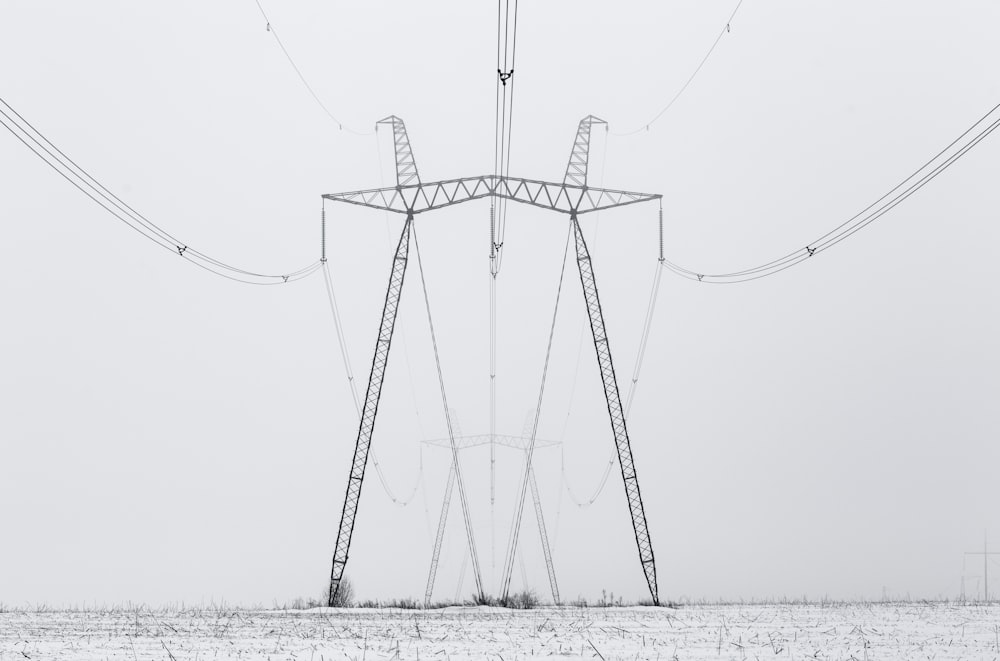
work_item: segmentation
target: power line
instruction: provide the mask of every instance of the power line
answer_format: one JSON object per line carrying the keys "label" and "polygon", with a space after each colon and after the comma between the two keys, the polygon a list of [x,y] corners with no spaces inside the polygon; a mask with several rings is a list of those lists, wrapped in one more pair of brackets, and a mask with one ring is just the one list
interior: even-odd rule
{"label": "power line", "polygon": [[279,46],[285,57],[308,92],[323,111],[331,120],[337,124],[340,130],[345,130],[350,133],[355,135],[362,136],[372,135],[372,132],[359,132],[352,129],[335,116],[323,102],[316,93],[305,77],[284,45],[275,28],[262,7],[260,0],[254,0],[257,6],[266,23],[267,31],[271,33]]}
{"label": "power line", "polygon": [[687,89],[704,66],[725,35],[731,32],[731,24],[743,1],[739,1],[713,43],[697,66],[682,86],[669,101],[653,118],[637,128],[623,132],[610,132],[614,135],[620,137],[633,135],[647,130],[669,110]]}
{"label": "power line", "polygon": [[[510,26],[510,0],[497,0],[497,31],[496,54],[497,77],[495,95],[494,170],[494,178],[509,177],[509,158],[512,128],[514,79],[516,48],[517,0],[514,1],[514,13],[513,30]],[[496,392],[497,360],[497,310],[496,279],[502,265],[503,248],[507,216],[507,200],[501,197],[497,209],[496,196],[490,199],[489,308],[489,375],[490,383],[489,402],[490,456],[490,525],[491,581],[495,570],[495,480]],[[512,45],[508,62],[508,45]],[[510,89],[510,99],[508,104],[508,82]],[[499,210],[499,229],[497,224]]]}
{"label": "power line", "polygon": [[[668,260],[663,260],[664,267],[685,278],[711,284],[731,284],[753,280],[773,275],[799,264],[845,240],[889,212],[943,172],[1000,126],[1000,103],[991,109],[971,126],[919,168],[878,199],[850,218],[805,246],[766,263],[739,271],[711,274],[686,268]],[[973,137],[967,137],[985,124]]]}
{"label": "power line", "polygon": [[196,250],[151,221],[125,202],[67,155],[0,96],[0,123],[16,138],[58,174],[107,212],[134,230],[162,248],[180,256],[196,266],[227,279],[247,284],[262,285],[283,284],[304,278],[317,271],[322,264],[319,260],[296,270],[283,274],[263,274],[234,266]]}
{"label": "power line", "polygon": [[[510,0],[498,0],[497,59],[497,84],[495,122],[495,143],[494,176],[509,177],[514,99],[518,9],[518,1],[514,0],[513,7],[513,21]],[[494,260],[490,267],[495,276],[499,271],[502,265],[508,205],[506,199],[500,198],[497,216],[491,220],[491,256]]]}

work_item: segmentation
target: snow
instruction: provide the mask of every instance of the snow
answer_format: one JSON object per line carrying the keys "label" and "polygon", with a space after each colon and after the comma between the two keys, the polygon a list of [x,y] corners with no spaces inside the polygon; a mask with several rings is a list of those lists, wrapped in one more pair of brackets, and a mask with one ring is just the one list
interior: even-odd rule
{"label": "snow", "polygon": [[872,603],[824,605],[695,605],[674,609],[645,607],[611,608],[542,608],[520,612],[499,608],[455,607],[422,611],[391,609],[314,609],[306,611],[218,610],[161,611],[117,609],[105,611],[17,611],[0,613],[0,661],[31,659],[145,659],[296,660],[325,661],[332,659],[514,659],[545,657],[612,659],[915,659],[984,659],[1000,655],[1000,606],[934,603]]}

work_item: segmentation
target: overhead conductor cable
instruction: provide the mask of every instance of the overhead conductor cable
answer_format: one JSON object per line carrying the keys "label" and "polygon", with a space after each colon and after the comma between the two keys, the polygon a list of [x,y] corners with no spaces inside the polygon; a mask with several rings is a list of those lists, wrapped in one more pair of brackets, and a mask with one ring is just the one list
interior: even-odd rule
{"label": "overhead conductor cable", "polygon": [[683,277],[709,284],[731,284],[753,280],[773,275],[799,264],[832,247],[853,235],[890,211],[935,178],[981,142],[1000,126],[1000,104],[997,104],[972,125],[920,167],[881,197],[841,224],[808,244],[776,259],[755,267],[733,272],[712,274],[683,267],[669,260],[663,260],[664,267]]}
{"label": "overhead conductor cable", "polygon": [[265,274],[233,266],[199,251],[164,230],[126,203],[70,158],[4,100],[0,97],[0,124],[58,174],[110,214],[160,247],[183,258],[198,267],[225,278],[247,284],[260,285],[277,285],[295,281],[307,277],[320,269],[322,263],[318,260],[301,268],[282,274]]}
{"label": "overhead conductor cable", "polygon": [[697,66],[682,86],[669,101],[653,118],[636,128],[622,132],[612,132],[613,135],[621,137],[634,135],[646,131],[670,109],[687,89],[704,66],[725,35],[730,33],[732,23],[743,1],[739,1],[713,43]]}
{"label": "overhead conductor cable", "polygon": [[326,115],[337,125],[339,130],[344,130],[355,135],[362,136],[372,135],[372,132],[359,132],[343,124],[329,109],[318,96],[303,74],[286,48],[262,6],[260,0],[255,0],[259,10],[266,23],[266,29],[274,38],[289,63],[295,72],[298,78],[314,100]]}

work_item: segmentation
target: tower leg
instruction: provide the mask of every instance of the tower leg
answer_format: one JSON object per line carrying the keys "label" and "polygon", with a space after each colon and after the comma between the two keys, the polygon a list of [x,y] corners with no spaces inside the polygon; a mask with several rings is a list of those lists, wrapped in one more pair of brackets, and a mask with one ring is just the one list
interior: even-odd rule
{"label": "tower leg", "polygon": [[368,384],[357,437],[355,450],[347,487],[333,560],[328,599],[329,606],[334,605],[346,565],[368,456],[386,367],[408,258],[410,232],[413,216],[408,213],[395,253]]}
{"label": "tower leg", "polygon": [[554,604],[561,605],[561,600],[554,568],[554,564],[550,547],[539,494],[534,472],[533,467],[529,467],[529,483],[536,516],[537,525],[539,532]]}
{"label": "tower leg", "polygon": [[445,529],[456,476],[455,467],[452,463],[449,472],[436,535],[432,555],[425,592],[425,606],[430,606],[437,571],[439,563]]}
{"label": "tower leg", "polygon": [[659,605],[654,557],[638,483],[628,434],[596,283],[591,258],[575,213],[571,215],[575,239],[578,267],[586,303],[610,418],[641,563],[654,604]]}

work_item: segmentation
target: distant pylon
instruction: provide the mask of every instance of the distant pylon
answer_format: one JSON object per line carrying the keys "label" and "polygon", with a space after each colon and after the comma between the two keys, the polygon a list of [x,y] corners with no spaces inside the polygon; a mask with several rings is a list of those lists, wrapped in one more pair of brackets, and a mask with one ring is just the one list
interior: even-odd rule
{"label": "distant pylon", "polygon": [[[991,555],[1000,555],[1000,552],[992,552],[988,551],[987,534],[984,530],[984,544],[983,551],[979,552],[966,552],[965,555],[982,555],[984,564],[983,567],[983,583],[984,587],[983,594],[983,601],[988,603],[990,599],[988,576],[988,564]],[[964,579],[963,581],[963,593],[964,591]]]}

